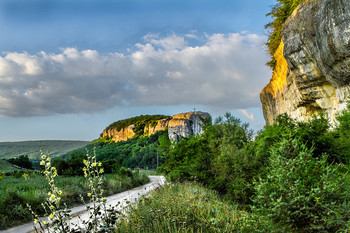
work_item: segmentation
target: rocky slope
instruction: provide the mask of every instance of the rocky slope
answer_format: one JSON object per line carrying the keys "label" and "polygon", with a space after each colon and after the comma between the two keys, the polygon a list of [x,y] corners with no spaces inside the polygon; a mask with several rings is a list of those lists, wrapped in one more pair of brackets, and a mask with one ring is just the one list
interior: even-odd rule
{"label": "rocky slope", "polygon": [[268,124],[272,124],[274,120],[279,114],[286,113],[293,118],[300,120],[307,120],[313,115],[321,111],[325,112],[332,121],[338,112],[345,108],[350,90],[350,1],[346,0],[304,0],[301,4],[286,21],[282,30],[282,41],[278,49],[275,54],[277,64],[270,82],[262,91],[260,97],[262,103],[265,120]]}
{"label": "rocky slope", "polygon": [[[149,136],[159,131],[168,130],[169,138],[172,141],[178,141],[180,137],[187,137],[191,135],[196,135],[202,133],[202,123],[201,119],[206,118],[211,116],[208,113],[196,111],[197,112],[193,112],[183,113],[175,115],[169,119],[164,119],[158,120],[155,125],[146,125],[143,130],[145,136]],[[115,128],[108,128],[104,130],[100,136],[101,139],[106,137],[110,140],[115,142],[124,141],[133,138],[135,135],[135,126],[136,125],[132,124],[119,130]]]}

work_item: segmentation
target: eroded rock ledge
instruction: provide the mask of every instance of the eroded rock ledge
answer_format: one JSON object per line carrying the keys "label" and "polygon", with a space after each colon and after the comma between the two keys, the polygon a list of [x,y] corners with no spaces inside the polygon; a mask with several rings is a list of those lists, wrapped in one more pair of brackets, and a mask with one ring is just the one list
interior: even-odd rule
{"label": "eroded rock ledge", "polygon": [[260,97],[262,103],[264,115],[267,124],[272,124],[274,120],[279,114],[286,113],[293,118],[299,120],[307,120],[311,118],[313,114],[323,111],[333,122],[337,113],[344,109],[350,93],[350,1],[346,0],[316,0],[318,1],[305,0],[293,13],[286,21],[282,30],[282,42],[275,54],[277,64],[270,82],[262,91]]}

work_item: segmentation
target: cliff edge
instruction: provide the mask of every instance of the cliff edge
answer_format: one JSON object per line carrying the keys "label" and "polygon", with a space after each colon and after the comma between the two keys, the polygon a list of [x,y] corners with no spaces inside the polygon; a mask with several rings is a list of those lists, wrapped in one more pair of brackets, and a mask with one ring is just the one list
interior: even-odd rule
{"label": "cliff edge", "polygon": [[295,10],[292,15],[288,18],[283,26],[282,33],[282,41],[275,54],[277,64],[274,70],[272,78],[270,82],[262,91],[260,95],[265,120],[267,124],[272,124],[274,120],[278,115],[286,113],[291,117],[298,120],[307,120],[322,110],[333,122],[337,113],[344,109],[349,96],[350,86],[350,1],[319,0],[315,1],[308,0],[304,0]]}
{"label": "cliff edge", "polygon": [[188,137],[192,135],[197,135],[203,133],[202,124],[202,120],[211,116],[208,113],[197,111],[193,112],[189,112],[185,113],[177,114],[171,117],[159,115],[151,116],[141,116],[128,119],[116,122],[107,127],[100,135],[100,139],[105,139],[110,140],[115,142],[124,141],[134,138],[136,136],[149,136],[159,131],[168,130],[169,139],[172,141],[178,141],[182,137]]}

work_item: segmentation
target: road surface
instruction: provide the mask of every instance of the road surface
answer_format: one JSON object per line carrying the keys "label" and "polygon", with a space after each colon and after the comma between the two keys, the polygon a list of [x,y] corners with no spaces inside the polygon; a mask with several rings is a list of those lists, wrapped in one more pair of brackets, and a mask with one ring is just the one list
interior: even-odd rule
{"label": "road surface", "polygon": [[[161,185],[165,184],[165,178],[162,176],[149,176],[150,182],[142,186],[136,188],[106,197],[107,200],[106,205],[108,206],[110,205],[115,206],[119,201],[120,203],[118,207],[121,208],[127,206],[127,202],[134,203],[137,199],[146,194],[150,191]],[[79,226],[81,224],[81,220],[85,220],[88,219],[88,214],[86,211],[86,205],[81,205],[71,209],[71,216],[73,216],[71,223]],[[34,232],[33,227],[33,223],[31,222],[26,224],[11,228],[0,232],[1,233],[25,233]]]}

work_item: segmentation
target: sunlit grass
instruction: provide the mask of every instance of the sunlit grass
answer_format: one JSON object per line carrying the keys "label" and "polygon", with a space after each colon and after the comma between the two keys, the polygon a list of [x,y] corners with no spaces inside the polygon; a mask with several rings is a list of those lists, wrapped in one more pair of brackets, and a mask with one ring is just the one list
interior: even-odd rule
{"label": "sunlit grass", "polygon": [[[9,227],[28,222],[32,220],[31,215],[26,206],[27,203],[31,205],[33,210],[37,213],[43,214],[44,212],[41,206],[41,203],[45,202],[49,188],[49,186],[44,176],[38,175],[28,176],[30,177],[26,181],[23,177],[17,178],[10,176],[5,176],[2,182],[0,182],[0,229],[4,229]],[[71,177],[57,176],[56,181],[57,187],[62,190],[62,203],[66,203],[69,207],[77,204],[81,204],[81,196],[86,197],[89,191],[89,187],[84,177],[77,176]],[[104,177],[103,189],[106,196],[116,193],[121,192],[148,182],[150,180],[144,175],[129,177],[123,177],[112,174],[106,174]]]}
{"label": "sunlit grass", "polygon": [[248,227],[247,223],[243,220],[246,214],[245,212],[237,210],[236,206],[222,200],[215,191],[207,189],[195,183],[176,183],[165,186],[154,191],[148,196],[141,199],[137,205],[130,207],[128,217],[117,225],[116,232],[240,232]]}

